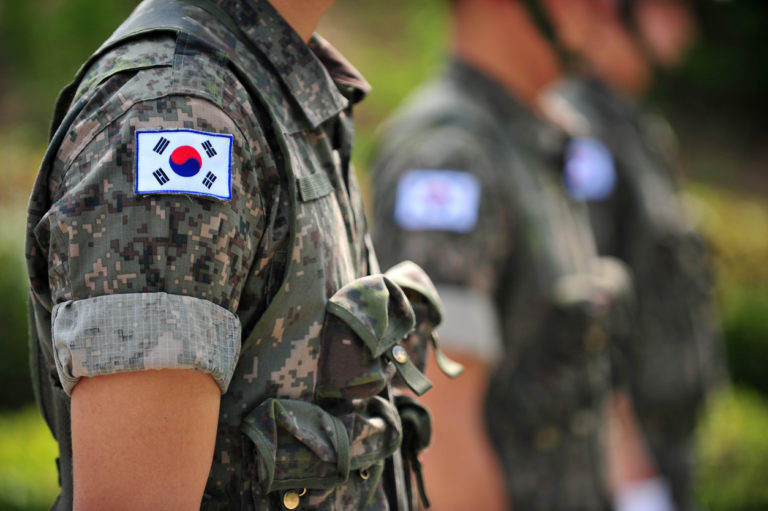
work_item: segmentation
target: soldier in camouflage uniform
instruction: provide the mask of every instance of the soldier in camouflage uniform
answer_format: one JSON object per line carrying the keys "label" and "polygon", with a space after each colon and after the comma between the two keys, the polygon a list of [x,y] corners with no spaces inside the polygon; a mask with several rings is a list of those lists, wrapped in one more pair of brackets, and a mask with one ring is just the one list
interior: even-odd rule
{"label": "soldier in camouflage uniform", "polygon": [[[425,397],[436,417],[435,443],[425,456],[428,488],[439,509],[505,509],[508,500],[514,510],[598,510],[610,507],[603,474],[600,433],[603,400],[609,388],[607,341],[613,334],[612,311],[630,289],[622,266],[597,257],[585,210],[562,192],[558,160],[548,157],[564,145],[563,134],[547,125],[524,105],[559,74],[555,56],[536,31],[521,3],[459,0],[452,5],[455,25],[454,54],[444,74],[418,90],[385,127],[373,173],[375,237],[382,262],[407,257],[424,266],[438,285],[446,310],[441,336],[453,357],[458,357],[472,375]],[[482,405],[488,393],[484,420]],[[504,476],[496,474],[499,461]]]}
{"label": "soldier in camouflage uniform", "polygon": [[[616,2],[606,8],[595,2],[571,2],[567,0],[544,0],[547,11],[560,37],[554,40],[581,61],[581,72],[549,89],[539,100],[547,115],[573,137],[574,144],[565,155],[564,177],[572,193],[587,201],[600,252],[624,260],[634,273],[638,309],[627,344],[621,346],[614,364],[618,387],[614,415],[619,422],[612,448],[616,467],[617,509],[633,509],[691,509],[692,439],[697,416],[706,394],[724,377],[720,354],[711,269],[703,242],[684,207],[668,128],[661,119],[643,113],[630,97],[641,94],[649,84],[653,62],[671,66],[681,58],[693,32],[691,19],[682,2],[647,0],[623,3],[623,14]],[[595,194],[576,180],[602,181],[598,171],[578,171],[579,143],[601,143],[611,158],[612,184]],[[623,433],[631,431],[634,414],[651,457],[643,463],[643,445],[633,447],[635,440]]]}
{"label": "soldier in camouflage uniform", "polygon": [[[421,395],[430,385],[421,372],[426,342],[442,313],[430,279],[413,263],[403,263],[382,275],[372,251],[358,187],[350,163],[353,105],[365,95],[369,86],[334,49],[311,31],[329,1],[308,2],[301,13],[282,0],[148,0],[103,44],[59,98],[49,147],[29,204],[27,253],[31,290],[31,350],[37,401],[59,444],[60,495],[53,508],[140,509],[412,509],[409,470],[418,470],[417,452],[429,442],[429,417],[417,401],[393,390],[393,377]],[[438,363],[457,372],[442,356]]]}

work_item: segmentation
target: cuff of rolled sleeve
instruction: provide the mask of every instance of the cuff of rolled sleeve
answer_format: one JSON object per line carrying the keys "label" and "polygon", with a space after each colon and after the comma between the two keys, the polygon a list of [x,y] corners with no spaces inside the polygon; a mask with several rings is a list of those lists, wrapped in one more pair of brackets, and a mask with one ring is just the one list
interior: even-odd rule
{"label": "cuff of rolled sleeve", "polygon": [[444,307],[444,315],[443,320],[438,329],[441,347],[453,352],[472,356],[486,362],[493,364],[497,363],[503,351],[502,337],[500,331],[500,320],[492,299],[488,294],[465,286],[441,284],[435,284]]}
{"label": "cuff of rolled sleeve", "polygon": [[57,304],[53,309],[52,318],[53,345],[57,370],[64,390],[69,394],[81,378],[118,373],[158,369],[192,369],[210,374],[218,384],[222,393],[226,392],[236,366],[240,348],[240,322],[235,314],[211,302],[199,298],[161,293],[129,294],[108,295]]}

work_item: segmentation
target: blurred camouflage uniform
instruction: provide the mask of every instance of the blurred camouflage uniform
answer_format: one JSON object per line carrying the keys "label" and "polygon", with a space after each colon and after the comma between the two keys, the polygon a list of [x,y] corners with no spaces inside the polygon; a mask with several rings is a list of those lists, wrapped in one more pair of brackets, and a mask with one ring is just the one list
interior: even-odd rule
{"label": "blurred camouflage uniform", "polygon": [[532,116],[506,89],[463,61],[453,60],[445,74],[416,93],[386,127],[373,175],[376,249],[384,262],[406,257],[420,263],[435,281],[447,311],[441,332],[445,344],[495,365],[486,406],[488,430],[504,467],[512,508],[527,510],[597,510],[609,507],[603,474],[600,441],[601,410],[610,379],[606,340],[612,328],[609,312],[630,288],[622,266],[598,259],[585,213],[562,193],[557,162],[548,159],[549,147],[562,147],[562,134]]}
{"label": "blurred camouflage uniform", "polygon": [[663,120],[642,114],[632,102],[595,79],[573,78],[552,87],[544,97],[543,104],[549,115],[575,139],[599,139],[612,153],[617,181],[611,193],[600,199],[587,202],[600,253],[616,257],[627,263],[634,276],[638,312],[628,342],[620,346],[614,365],[619,385],[628,386],[646,440],[661,473],[668,481],[679,510],[690,509],[690,481],[692,466],[692,440],[698,412],[706,394],[713,386],[725,379],[713,294],[712,272],[703,241],[696,233],[685,209],[674,165],[674,142],[671,132]]}
{"label": "blurred camouflage uniform", "polygon": [[[222,400],[214,457],[202,504],[203,509],[364,509],[410,509],[407,467],[427,441],[428,417],[416,401],[393,396],[390,381],[395,374],[420,394],[430,386],[403,347],[430,338],[432,323],[440,321],[440,304],[429,279],[411,262],[382,275],[370,246],[362,203],[350,160],[352,137],[351,106],[365,95],[369,86],[334,49],[316,35],[307,46],[265,0],[169,1],[144,2],[87,63],[59,100],[51,142],[30,201],[27,252],[31,288],[32,328],[31,347],[38,403],[60,446],[59,471],[62,490],[55,509],[72,507],[72,449],[70,437],[70,392],[81,377],[150,369],[185,368],[208,372],[221,387]],[[202,141],[198,147],[182,146],[198,159],[199,175],[179,179],[171,151],[180,139]],[[161,166],[144,178],[141,170],[155,157]],[[207,193],[217,179],[220,196]],[[145,194],[147,184],[160,189]]]}

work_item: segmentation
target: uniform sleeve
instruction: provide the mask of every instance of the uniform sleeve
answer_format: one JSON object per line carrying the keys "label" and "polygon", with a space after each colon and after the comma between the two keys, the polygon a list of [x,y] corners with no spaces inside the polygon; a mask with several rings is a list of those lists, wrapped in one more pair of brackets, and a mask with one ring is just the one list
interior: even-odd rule
{"label": "uniform sleeve", "polygon": [[445,320],[439,331],[444,345],[489,360],[499,355],[501,343],[498,316],[492,297],[503,274],[508,269],[511,256],[512,225],[504,179],[504,168],[487,145],[461,127],[444,126],[436,128],[422,136],[412,137],[396,145],[389,145],[379,157],[373,175],[374,205],[374,234],[377,254],[385,267],[399,261],[409,259],[421,265],[436,284],[445,308]]}
{"label": "uniform sleeve", "polygon": [[[222,109],[207,101],[178,95],[137,103],[96,133],[87,135],[89,119],[76,124],[59,153],[59,161],[51,176],[57,184],[52,206],[36,230],[37,242],[48,250],[49,285],[53,303],[52,332],[56,364],[63,387],[69,394],[80,378],[122,372],[169,368],[192,369],[209,373],[225,393],[234,370],[240,350],[240,323],[235,313],[258,241],[264,231],[264,214],[258,183],[261,149],[252,147],[234,122]],[[155,150],[167,146],[157,165],[164,175],[148,173],[142,182],[135,177],[146,164],[144,153],[137,151],[137,135],[139,131],[157,132]],[[199,132],[231,136],[231,155],[219,155],[215,162],[200,141]],[[204,195],[209,171],[220,180],[229,180],[230,199]],[[199,171],[163,163],[191,153],[185,146],[194,148],[194,158],[202,162]],[[151,184],[160,190],[143,194],[138,190]],[[177,133],[191,134],[192,138],[178,138]],[[162,189],[164,179],[173,187]]]}

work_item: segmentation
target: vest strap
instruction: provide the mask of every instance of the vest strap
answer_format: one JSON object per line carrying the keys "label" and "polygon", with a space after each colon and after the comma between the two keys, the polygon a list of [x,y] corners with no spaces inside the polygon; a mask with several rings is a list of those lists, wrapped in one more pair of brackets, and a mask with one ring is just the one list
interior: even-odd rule
{"label": "vest strap", "polygon": [[433,385],[429,379],[420,371],[409,357],[405,355],[405,351],[398,343],[391,351],[387,353],[387,357],[394,365],[398,373],[402,379],[414,393],[420,396],[430,389]]}
{"label": "vest strap", "polygon": [[296,179],[300,197],[303,202],[311,201],[327,195],[333,191],[333,187],[327,174],[321,172]]}

